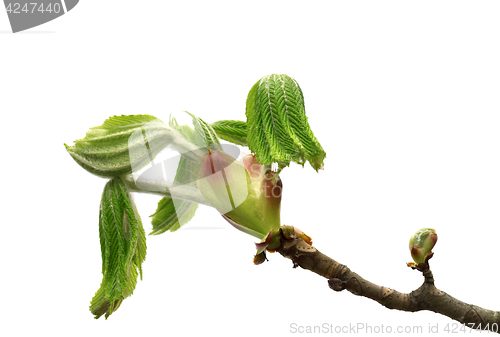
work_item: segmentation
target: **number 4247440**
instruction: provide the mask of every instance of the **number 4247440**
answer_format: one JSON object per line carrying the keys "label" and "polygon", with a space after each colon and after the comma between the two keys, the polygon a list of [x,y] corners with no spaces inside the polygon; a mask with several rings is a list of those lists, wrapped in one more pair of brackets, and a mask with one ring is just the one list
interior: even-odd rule
{"label": "number 4247440", "polygon": [[24,14],[35,13],[42,13],[46,12],[51,13],[59,13],[61,10],[61,5],[58,3],[50,3],[45,6],[44,7],[44,3],[25,3],[22,7],[20,3],[9,3],[6,9],[8,13],[21,14],[26,13]]}
{"label": "number 4247440", "polygon": [[[463,324],[453,323],[451,324],[447,324],[444,329],[445,332],[451,333],[466,332],[470,332],[471,331],[470,329],[482,330],[498,333],[499,331],[499,327],[497,323],[490,324],[488,323],[484,325],[472,323]],[[471,328],[466,330],[466,327]]]}

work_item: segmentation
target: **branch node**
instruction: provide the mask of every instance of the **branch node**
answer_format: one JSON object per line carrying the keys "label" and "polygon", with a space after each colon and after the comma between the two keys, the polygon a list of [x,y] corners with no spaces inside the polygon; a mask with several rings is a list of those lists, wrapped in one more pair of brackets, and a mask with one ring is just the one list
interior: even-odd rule
{"label": "branch node", "polygon": [[473,307],[471,307],[464,316],[463,319],[464,323],[467,324],[474,324],[474,326],[480,326],[484,325],[484,322],[480,315],[477,312]]}
{"label": "branch node", "polygon": [[346,281],[343,281],[337,278],[332,278],[328,280],[329,287],[333,290],[338,292],[344,290],[346,285]]}

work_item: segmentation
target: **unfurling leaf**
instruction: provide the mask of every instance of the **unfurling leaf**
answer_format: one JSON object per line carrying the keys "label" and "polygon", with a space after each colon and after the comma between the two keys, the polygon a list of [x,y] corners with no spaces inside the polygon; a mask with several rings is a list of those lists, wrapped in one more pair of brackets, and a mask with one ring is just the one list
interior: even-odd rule
{"label": "unfurling leaf", "polygon": [[142,266],[146,253],[146,244],[145,233],[137,210],[121,178],[114,178],[107,183],[102,194],[99,215],[99,232],[101,248],[103,277],[101,285],[91,302],[90,311],[98,318],[104,314],[106,318],[111,314],[116,311],[124,299],[132,294],[137,282],[138,274],[142,278]]}
{"label": "unfurling leaf", "polygon": [[67,150],[76,162],[89,172],[102,177],[114,177],[129,173],[146,165],[164,148],[176,139],[176,134],[160,120],[152,116],[146,115],[127,115],[109,117],[101,126],[91,128],[83,139],[76,140],[74,146],[65,145]]}
{"label": "unfurling leaf", "polygon": [[247,126],[246,122],[242,121],[230,120],[222,120],[211,124],[212,127],[217,134],[219,138],[220,138],[238,145],[244,146],[248,146],[247,139]]}
{"label": "unfurling leaf", "polygon": [[115,177],[138,171],[151,162],[158,153],[168,146],[190,158],[196,158],[199,146],[195,145],[192,140],[188,140],[180,129],[170,127],[154,117],[146,115],[133,115],[129,116],[114,116],[105,121],[101,126],[90,129],[85,138],[76,141],[74,146],[65,145],[67,150],[77,163],[90,172],[101,177]]}
{"label": "unfurling leaf", "polygon": [[178,199],[174,199],[167,197],[163,197],[158,204],[156,212],[152,215],[151,214],[153,230],[149,235],[155,235],[163,233],[168,230],[172,232],[175,231],[192,219],[198,207],[197,203],[187,201]]}
{"label": "unfurling leaf", "polygon": [[194,138],[196,144],[201,147],[213,149],[220,149],[220,142],[218,138],[216,133],[210,125],[200,118],[188,112],[187,113],[191,116],[193,121],[195,137]]}
{"label": "unfurling leaf", "polygon": [[[163,233],[167,231],[175,231],[191,220],[193,218],[198,207],[197,203],[169,197],[163,197],[159,202],[155,213],[151,215],[153,230],[149,235],[155,235]],[[177,185],[192,185],[197,178],[200,163],[185,156],[180,156],[174,181]],[[169,126],[179,132],[189,141],[195,142],[196,137],[195,131],[187,125],[179,125],[174,117],[170,117]],[[192,114],[193,120],[195,117]]]}
{"label": "unfurling leaf", "polygon": [[256,154],[258,160],[264,165],[271,164],[277,162],[280,167],[288,166],[291,161],[304,165],[307,160],[316,171],[323,168],[323,162],[326,155],[310,128],[306,115],[303,94],[297,82],[292,78],[283,74],[273,74],[261,78],[251,89],[248,95],[246,105],[246,112],[248,133],[247,138],[248,145],[251,151]]}

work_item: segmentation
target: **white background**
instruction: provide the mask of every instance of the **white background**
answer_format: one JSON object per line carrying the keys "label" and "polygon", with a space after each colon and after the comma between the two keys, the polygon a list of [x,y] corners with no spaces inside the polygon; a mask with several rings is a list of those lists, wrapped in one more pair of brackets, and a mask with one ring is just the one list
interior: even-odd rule
{"label": "white background", "polygon": [[[296,1],[82,1],[65,16],[22,33],[11,34],[6,12],[0,12],[0,80],[2,204],[0,329],[5,336],[97,336],[113,334],[123,336],[291,336],[290,324],[347,326],[360,323],[374,327],[421,326],[425,334],[430,324],[442,331],[456,322],[432,312],[407,313],[387,309],[366,298],[330,291],[325,279],[302,269],[292,269],[292,262],[272,253],[267,264],[252,265],[255,239],[230,227],[214,210],[202,206],[186,229],[147,238],[148,250],[142,279],[134,292],[108,320],[95,320],[87,308],[101,281],[101,262],[98,233],[98,207],[105,180],[91,175],[75,163],[63,148],[112,115],[148,113],[167,122],[169,114],[180,115],[185,109],[210,122],[222,119],[244,119],[246,95],[253,84],[266,74],[285,73],[295,78],[303,89],[310,126],[326,152],[325,169],[317,173],[309,166],[292,165],[283,171],[282,222],[307,232],[317,248],[371,281],[406,293],[419,287],[423,277],[405,265],[410,259],[408,238],[421,227],[436,227],[439,237],[431,264],[438,287],[457,298],[490,309],[500,310],[498,243],[500,232],[500,43],[500,5],[494,1],[354,1],[350,2]],[[147,233],[152,229],[148,216],[154,212],[159,197],[134,195]],[[223,228],[212,230],[188,230],[205,226]]]}

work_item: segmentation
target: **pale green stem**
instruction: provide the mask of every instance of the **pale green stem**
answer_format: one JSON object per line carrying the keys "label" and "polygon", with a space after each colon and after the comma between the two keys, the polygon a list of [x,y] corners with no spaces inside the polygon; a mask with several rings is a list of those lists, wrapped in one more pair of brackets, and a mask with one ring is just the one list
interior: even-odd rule
{"label": "pale green stem", "polygon": [[[120,177],[124,182],[129,192],[144,193],[157,195],[164,196],[198,203],[213,207],[204,197],[198,188],[191,186],[187,185],[177,186],[176,185],[168,186],[164,183],[162,184],[155,182],[141,182],[141,188],[137,187],[136,183],[132,175],[128,174]],[[170,189],[175,190],[175,193],[171,193]]]}

